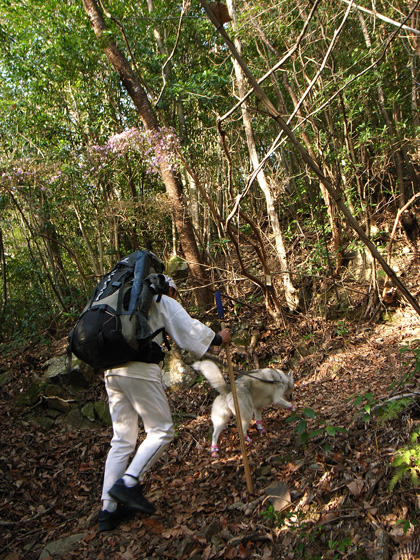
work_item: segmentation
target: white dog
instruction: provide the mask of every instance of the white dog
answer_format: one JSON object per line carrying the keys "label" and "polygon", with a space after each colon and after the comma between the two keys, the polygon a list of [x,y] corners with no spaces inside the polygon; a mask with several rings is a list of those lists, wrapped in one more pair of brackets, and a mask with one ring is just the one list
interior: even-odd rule
{"label": "white dog", "polygon": [[[261,415],[262,409],[271,404],[294,411],[293,404],[284,398],[291,398],[294,386],[293,375],[292,371],[286,374],[279,369],[265,368],[246,373],[240,376],[235,382],[244,437],[248,442],[252,441],[247,435],[247,430],[251,422],[254,412],[257,428],[262,433],[266,433],[262,426]],[[218,457],[218,439],[222,431],[227,425],[235,411],[234,401],[230,386],[225,380],[218,366],[209,359],[193,363],[193,368],[204,375],[212,387],[220,393],[213,402],[211,414],[213,429],[211,452],[212,457]]]}

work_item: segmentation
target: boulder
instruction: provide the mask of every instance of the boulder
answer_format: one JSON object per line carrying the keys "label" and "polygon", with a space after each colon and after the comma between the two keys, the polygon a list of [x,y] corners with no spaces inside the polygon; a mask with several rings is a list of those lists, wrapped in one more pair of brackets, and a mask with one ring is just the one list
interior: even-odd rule
{"label": "boulder", "polygon": [[187,262],[183,258],[176,256],[172,256],[169,260],[167,264],[167,274],[175,280],[179,280],[184,279],[188,276],[189,271]]}
{"label": "boulder", "polygon": [[164,385],[169,388],[176,391],[188,388],[195,384],[198,377],[196,372],[184,362],[179,352],[175,350],[172,350],[166,354],[162,373]]}
{"label": "boulder", "polygon": [[86,533],[79,533],[77,534],[71,535],[52,542],[47,544],[42,551],[39,557],[39,560],[45,560],[54,556],[63,557],[68,553],[76,549],[80,542],[85,536]]}
{"label": "boulder", "polygon": [[62,355],[56,356],[47,361],[44,365],[45,370],[43,376],[45,382],[61,383],[66,385],[70,385],[74,387],[87,388],[93,381],[95,373],[91,367],[72,355],[70,371],[69,369],[67,355]]}

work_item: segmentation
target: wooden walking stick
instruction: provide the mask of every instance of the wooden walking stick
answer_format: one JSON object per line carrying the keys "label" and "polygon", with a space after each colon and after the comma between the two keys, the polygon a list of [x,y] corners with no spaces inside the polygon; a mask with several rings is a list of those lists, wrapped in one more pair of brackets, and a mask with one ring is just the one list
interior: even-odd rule
{"label": "wooden walking stick", "polygon": [[[237,395],[234,375],[230,351],[230,345],[228,341],[225,345],[226,354],[228,365],[230,380],[231,390],[234,402],[236,418],[236,422],[239,435],[241,451],[243,462],[248,491],[249,493],[253,493],[253,488],[247,455],[244,434],[242,428],[241,415]],[[224,320],[224,311],[221,299],[221,295],[219,291],[215,291],[215,298],[219,317],[221,321],[221,329],[223,330],[225,327],[223,320]]]}

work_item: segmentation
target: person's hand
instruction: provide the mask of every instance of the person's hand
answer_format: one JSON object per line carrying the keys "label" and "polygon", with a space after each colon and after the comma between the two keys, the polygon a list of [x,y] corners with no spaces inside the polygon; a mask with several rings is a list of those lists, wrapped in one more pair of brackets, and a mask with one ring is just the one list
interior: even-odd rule
{"label": "person's hand", "polygon": [[218,333],[221,337],[224,345],[225,344],[228,343],[231,339],[231,334],[229,329],[226,328],[224,329]]}

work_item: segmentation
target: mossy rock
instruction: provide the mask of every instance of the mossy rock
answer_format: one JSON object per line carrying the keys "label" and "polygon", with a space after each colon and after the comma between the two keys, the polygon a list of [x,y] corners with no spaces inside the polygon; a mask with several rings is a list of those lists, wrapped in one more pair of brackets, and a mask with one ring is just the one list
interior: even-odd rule
{"label": "mossy rock", "polygon": [[81,412],[86,418],[92,422],[96,422],[98,421],[102,424],[106,426],[111,426],[112,423],[109,411],[108,403],[103,401],[93,402],[87,403],[82,407]]}
{"label": "mossy rock", "polygon": [[31,414],[31,415],[27,416],[27,418],[31,423],[44,429],[49,430],[53,427],[55,423],[54,419],[48,416],[35,415]]}
{"label": "mossy rock", "polygon": [[87,403],[82,407],[81,412],[87,419],[93,422],[96,418],[95,416],[95,412],[94,403],[90,402],[91,403]]}
{"label": "mossy rock", "polygon": [[111,416],[110,415],[108,403],[103,401],[98,401],[94,403],[94,410],[97,417],[101,423],[107,426],[111,426],[112,424]]}
{"label": "mossy rock", "polygon": [[69,371],[69,367],[67,355],[60,355],[52,358],[44,364],[45,369],[44,377],[48,382],[61,383],[64,385],[73,386],[77,388],[88,388],[94,379],[94,372],[92,368],[73,355],[71,361],[71,367]]}
{"label": "mossy rock", "polygon": [[69,412],[66,416],[59,418],[60,423],[64,424],[73,428],[80,429],[98,429],[100,426],[100,424],[94,421],[89,420],[87,417],[82,414],[81,410],[75,408]]}
{"label": "mossy rock", "polygon": [[17,398],[17,402],[18,406],[22,406],[22,407],[35,405],[41,398],[43,396],[45,387],[45,383],[32,382],[29,388]]}
{"label": "mossy rock", "polygon": [[251,336],[248,329],[240,329],[239,331],[235,332],[232,336],[232,342],[237,346],[242,346],[246,348],[247,348],[250,343],[251,339]]}
{"label": "mossy rock", "polygon": [[172,256],[169,260],[167,264],[167,274],[176,280],[179,279],[183,279],[187,277],[189,271],[187,262],[183,258],[176,256]]}

